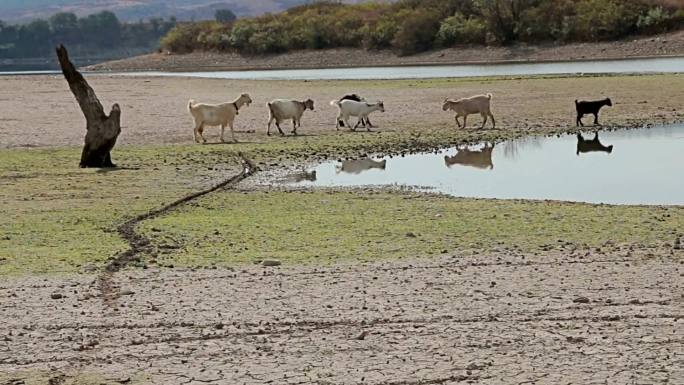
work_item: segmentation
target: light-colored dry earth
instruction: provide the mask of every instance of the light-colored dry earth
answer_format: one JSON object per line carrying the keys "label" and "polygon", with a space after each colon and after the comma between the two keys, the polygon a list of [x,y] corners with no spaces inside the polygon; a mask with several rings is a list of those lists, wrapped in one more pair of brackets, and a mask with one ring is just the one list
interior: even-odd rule
{"label": "light-colored dry earth", "polygon": [[[123,131],[117,144],[149,144],[192,143],[192,120],[187,110],[188,99],[211,103],[231,101],[242,92],[249,92],[255,102],[252,106],[242,109],[236,120],[239,141],[265,142],[272,139],[266,138],[267,102],[275,98],[315,99],[317,110],[305,112],[302,128],[298,132],[305,135],[351,135],[347,130],[335,131],[334,124],[337,109],[328,102],[352,91],[372,99],[384,99],[387,113],[373,113],[372,122],[379,126],[379,131],[445,129],[456,130],[452,114],[441,110],[443,98],[468,96],[485,92],[493,93],[492,110],[497,119],[498,127],[505,130],[557,130],[574,127],[574,99],[611,97],[616,106],[601,110],[601,122],[607,125],[628,125],[637,122],[646,123],[671,122],[683,117],[684,75],[657,75],[653,76],[633,76],[531,79],[464,79],[372,81],[243,81],[214,79],[107,76],[92,76],[88,78],[107,110],[115,101],[121,105]],[[44,146],[76,146],[82,144],[85,130],[85,121],[63,78],[59,76],[22,76],[16,77],[0,77],[0,148]],[[210,143],[218,141],[219,128],[208,128],[205,132]],[[480,126],[480,116],[471,116],[468,123],[473,127]]]}
{"label": "light-colored dry earth", "polygon": [[[71,376],[97,376],[102,383],[189,384],[211,383],[216,384],[446,384],[465,383],[488,384],[684,384],[684,312],[682,252],[607,246],[603,251],[565,249],[562,245],[554,252],[538,256],[511,253],[474,256],[454,256],[428,261],[419,260],[365,265],[268,268],[258,266],[236,270],[167,271],[134,271],[118,273],[114,296],[102,298],[96,275],[55,278],[11,278],[0,283],[0,317],[4,323],[0,336],[0,384],[18,384],[10,379],[28,379],[46,370],[41,385],[51,376],[64,381]],[[51,300],[55,293],[65,297]]]}
{"label": "light-colored dry earth", "polygon": [[510,47],[464,47],[439,50],[408,56],[398,56],[388,50],[382,51],[367,51],[359,49],[337,49],[313,51],[298,51],[284,54],[263,56],[245,56],[233,53],[200,52],[182,55],[173,55],[158,53],[94,65],[87,68],[94,71],[127,71],[158,70],[179,71],[212,70],[275,69],[380,66],[474,63],[486,63],[516,61],[559,61],[667,56],[684,56],[684,30],[662,35],[626,39],[621,41],[571,44],[564,45],[550,44],[538,46],[519,45]]}

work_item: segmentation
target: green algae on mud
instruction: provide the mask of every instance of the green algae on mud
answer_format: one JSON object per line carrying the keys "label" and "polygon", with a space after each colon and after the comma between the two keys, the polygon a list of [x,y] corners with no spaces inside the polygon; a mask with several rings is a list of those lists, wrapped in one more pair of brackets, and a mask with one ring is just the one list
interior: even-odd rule
{"label": "green algae on mud", "polygon": [[543,252],[561,245],[581,249],[630,244],[646,247],[660,247],[674,239],[679,229],[684,228],[684,208],[593,205],[561,202],[466,199],[415,193],[365,190],[361,191],[263,192],[221,192],[199,199],[190,205],[141,225],[141,229],[158,247],[158,262],[163,265],[199,266],[240,264],[275,258],[287,263],[331,263],[345,261],[368,261],[475,251],[507,250],[523,253]]}
{"label": "green algae on mud", "polygon": [[[153,242],[158,251],[159,263],[192,266],[198,265],[248,263],[261,259],[278,258],[290,262],[332,262],[340,260],[368,260],[431,255],[462,250],[486,250],[495,247],[506,247],[523,251],[534,251],[560,240],[578,245],[600,246],[607,238],[617,243],[662,244],[674,238],[676,228],[684,228],[684,215],[681,208],[602,206],[562,203],[480,200],[451,198],[433,195],[381,192],[257,192],[246,193],[215,193],[157,219],[142,223],[139,227]],[[76,168],[78,151],[72,148],[56,149],[0,150],[0,214],[7,219],[0,224],[0,274],[20,274],[76,272],[87,266],[102,267],[110,257],[126,249],[127,244],[116,232],[117,226],[130,218],[212,185],[240,172],[236,149],[261,162],[261,167],[291,167],[300,162],[335,156],[344,153],[357,155],[374,148],[397,152],[444,143],[478,140],[501,134],[496,131],[441,134],[437,130],[412,136],[405,133],[361,134],[333,142],[324,137],[285,138],[262,144],[244,143],[239,145],[134,147],[125,145],[114,152],[115,161],[124,168],[115,170],[90,170]],[[505,131],[504,135],[522,135]]]}
{"label": "green algae on mud", "polygon": [[[657,122],[672,122],[683,117],[673,96],[682,94],[682,75],[657,75],[578,78],[484,79],[440,79],[385,81],[359,81],[273,82],[282,86],[295,86],[312,93],[341,92],[353,88],[399,93],[435,89],[422,97],[431,101],[437,96],[495,89],[495,114],[502,130],[456,130],[452,116],[442,114],[438,106],[429,105],[429,113],[414,111],[372,133],[336,131],[331,127],[313,126],[299,137],[269,137],[256,135],[238,144],[127,145],[114,148],[113,159],[123,169],[109,170],[78,170],[79,148],[23,149],[0,149],[0,253],[0,275],[67,272],[81,271],[87,265],[102,267],[106,260],[128,247],[115,231],[118,225],[135,216],[211,186],[240,172],[237,153],[241,151],[264,168],[293,168],[305,163],[371,154],[397,154],[443,148],[462,143],[505,140],[528,135],[547,135],[573,131],[570,93],[615,94],[619,85],[621,92],[614,109],[606,111],[607,128]],[[312,194],[275,192],[238,195],[219,193],[200,201],[202,205],[219,197],[235,203],[232,207],[195,208],[196,203],[140,226],[159,247],[165,244],[173,247],[163,250],[171,263],[182,264],[233,263],[248,262],[270,256],[292,261],[338,260],[334,257],[364,259],[421,256],[464,248],[484,250],[496,242],[531,250],[563,238],[575,243],[600,244],[601,239],[647,244],[671,242],[673,223],[681,224],[682,212],[677,208],[653,208],[607,207],[558,203],[471,200],[424,195],[408,199],[402,194],[358,192],[358,196],[345,193],[316,192]],[[451,214],[430,221],[420,214],[435,207]],[[503,214],[526,206],[534,215],[518,216],[518,223]],[[315,201],[302,208],[302,202],[323,193],[331,203],[325,207]],[[559,211],[563,222],[542,214],[547,206]],[[171,225],[188,230],[188,235],[175,234]],[[263,234],[249,226],[255,222],[266,229]],[[219,240],[213,245],[201,241],[203,236]],[[299,248],[292,251],[283,246],[293,241]],[[248,82],[235,83],[264,88],[263,84]],[[339,236],[323,227],[338,226]],[[310,244],[300,235],[311,232]],[[167,231],[179,242],[163,238]],[[264,216],[273,219],[272,223],[261,223]],[[658,219],[662,210],[671,217]],[[642,104],[645,91],[651,99]],[[236,212],[246,220],[237,223]],[[582,217],[578,207],[588,208]],[[165,232],[150,231],[154,225]],[[572,235],[577,227],[582,237]],[[304,215],[308,210],[321,215]],[[617,216],[625,221],[608,220]],[[240,237],[246,228],[248,237]]]}
{"label": "green algae on mud", "polygon": [[[2,150],[0,156],[0,214],[4,218],[0,223],[0,274],[68,273],[80,270],[89,265],[100,267],[106,260],[127,247],[127,242],[116,233],[116,227],[128,218],[141,214],[197,190],[223,175],[233,175],[238,168],[228,159],[217,165],[216,159],[208,156],[196,158],[194,152],[174,153],[173,148],[161,149],[123,147],[114,152],[115,161],[126,169],[78,169],[78,150],[69,148],[60,149]],[[201,161],[214,162],[210,167]]]}

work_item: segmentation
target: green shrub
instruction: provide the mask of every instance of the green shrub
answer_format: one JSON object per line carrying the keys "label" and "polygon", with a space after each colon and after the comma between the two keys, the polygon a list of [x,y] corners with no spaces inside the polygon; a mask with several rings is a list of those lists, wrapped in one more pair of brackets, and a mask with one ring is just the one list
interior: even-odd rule
{"label": "green shrub", "polygon": [[226,51],[231,50],[243,53],[265,54],[300,49],[319,49],[341,47],[362,47],[368,49],[384,49],[391,48],[404,55],[457,44],[512,43],[523,41],[533,43],[549,41],[591,41],[620,38],[633,33],[655,33],[681,28],[684,21],[684,7],[677,7],[665,0],[400,0],[396,2],[378,3],[344,4],[332,1],[319,1],[293,8],[278,14],[238,20],[231,24],[208,22],[182,24],[170,31],[162,41],[163,47],[175,52],[189,52],[197,49]]}
{"label": "green shrub", "polygon": [[447,18],[443,20],[437,33],[437,45],[443,47],[450,47],[457,44],[484,44],[486,41],[486,34],[487,32],[485,23],[480,19],[473,17],[467,18],[458,12],[453,16]]}
{"label": "green shrub", "polygon": [[637,8],[639,4],[632,4],[618,0],[581,0],[577,5],[577,15],[575,19],[574,35],[577,40],[588,41],[614,39],[624,36],[636,30],[636,23],[639,14]]}
{"label": "green shrub", "polygon": [[400,25],[392,41],[392,47],[398,51],[401,55],[407,55],[432,49],[435,37],[440,27],[440,19],[438,13],[424,9],[415,9]]}
{"label": "green shrub", "polygon": [[163,37],[160,44],[164,48],[175,53],[188,53],[198,49],[204,48],[198,39],[201,33],[205,31],[211,30],[215,22],[212,21],[208,22],[178,24]]}

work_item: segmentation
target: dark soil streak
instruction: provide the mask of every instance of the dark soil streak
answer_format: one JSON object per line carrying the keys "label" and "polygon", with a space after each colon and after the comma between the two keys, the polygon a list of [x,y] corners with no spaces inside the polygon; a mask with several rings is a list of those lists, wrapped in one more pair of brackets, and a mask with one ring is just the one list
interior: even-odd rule
{"label": "dark soil streak", "polygon": [[147,212],[129,220],[119,226],[116,230],[122,238],[128,241],[129,245],[129,249],[111,258],[105,267],[105,271],[98,279],[98,285],[103,297],[105,303],[109,303],[118,296],[118,291],[113,281],[113,274],[124,268],[130,263],[139,260],[139,254],[151,251],[151,242],[147,237],[137,232],[136,228],[138,224],[146,220],[154,218],[167,213],[172,210],[184,204],[223,188],[235,186],[238,183],[256,173],[259,169],[254,163],[243,154],[238,154],[243,164],[243,171],[239,174],[232,177],[218,184],[213,187],[184,197],[177,200],[158,209]]}
{"label": "dark soil streak", "polygon": [[160,216],[186,203],[213,192],[223,188],[233,186],[243,180],[257,172],[259,168],[241,153],[239,155],[243,163],[243,171],[239,174],[228,179],[208,189],[186,196],[171,203],[161,208],[147,212],[129,220],[118,227],[117,231],[121,237],[127,240],[130,248],[111,259],[104,269],[108,272],[116,272],[123,268],[129,263],[137,259],[137,255],[150,250],[150,240],[143,235],[136,232],[136,227],[140,222]]}

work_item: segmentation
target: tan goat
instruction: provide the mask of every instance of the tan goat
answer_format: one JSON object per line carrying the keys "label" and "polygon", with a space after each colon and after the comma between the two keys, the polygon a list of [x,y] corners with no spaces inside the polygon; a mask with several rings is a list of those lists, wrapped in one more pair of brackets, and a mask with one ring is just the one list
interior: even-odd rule
{"label": "tan goat", "polygon": [[464,120],[463,124],[463,128],[466,128],[466,122],[468,114],[480,114],[484,119],[481,128],[484,128],[489,116],[491,118],[493,129],[495,129],[495,120],[490,109],[490,104],[492,97],[491,93],[486,95],[478,95],[467,98],[463,98],[455,100],[449,99],[445,99],[443,106],[443,111],[451,110],[456,112],[455,120],[460,129],[461,125],[458,119],[462,115]]}
{"label": "tan goat", "polygon": [[193,100],[189,100],[188,109],[194,120],[195,125],[194,130],[194,140],[199,143],[199,138],[206,144],[206,140],[203,136],[204,126],[221,126],[221,142],[225,142],[224,137],[224,132],[226,125],[230,128],[232,140],[237,143],[234,134],[234,121],[239,112],[240,108],[245,105],[249,106],[252,100],[247,93],[242,93],[235,101],[218,104],[209,104],[197,103]]}

